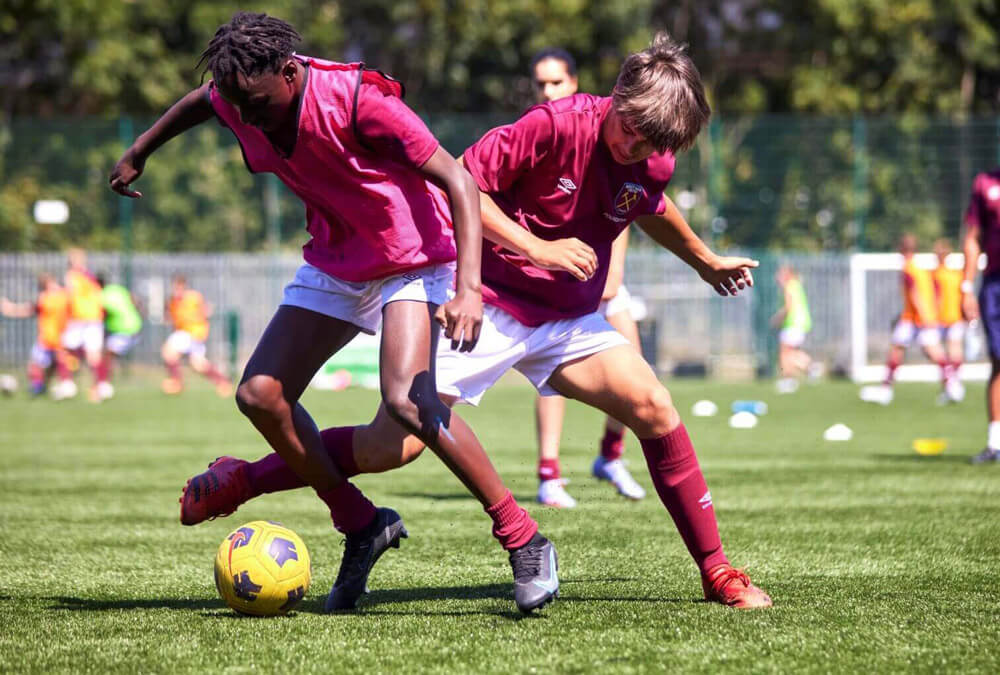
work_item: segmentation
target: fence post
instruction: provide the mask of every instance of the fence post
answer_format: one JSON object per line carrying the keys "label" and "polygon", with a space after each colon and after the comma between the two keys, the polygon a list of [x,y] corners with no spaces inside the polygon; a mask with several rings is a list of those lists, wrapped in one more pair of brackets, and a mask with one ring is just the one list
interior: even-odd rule
{"label": "fence post", "polygon": [[239,313],[234,310],[230,310],[225,314],[227,339],[229,346],[229,371],[231,379],[237,376],[239,337],[240,339],[240,320]]}
{"label": "fence post", "polygon": [[264,206],[266,222],[268,246],[272,252],[276,252],[280,248],[281,238],[280,206],[279,193],[279,178],[274,174],[266,174],[265,179]]}
{"label": "fence post", "polygon": [[751,256],[759,259],[760,265],[754,272],[755,284],[751,296],[752,309],[751,314],[757,377],[770,377],[774,375],[777,349],[776,336],[770,325],[771,316],[778,310],[778,292],[775,276],[777,259],[775,255],[767,251],[752,251]]}
{"label": "fence post", "polygon": [[865,118],[860,115],[856,115],[853,120],[852,131],[853,165],[854,218],[856,231],[855,236],[855,248],[859,251],[864,251],[866,246],[866,225],[868,202],[868,160],[866,148],[867,144],[867,126]]}
{"label": "fence post", "polygon": [[[132,219],[132,199],[125,197],[117,198],[118,206],[118,217],[122,240],[122,271],[123,285],[131,290],[132,286],[132,250],[133,246]],[[133,126],[131,118],[127,115],[122,115],[118,121],[118,129],[119,139],[125,149],[131,145],[133,138]]]}

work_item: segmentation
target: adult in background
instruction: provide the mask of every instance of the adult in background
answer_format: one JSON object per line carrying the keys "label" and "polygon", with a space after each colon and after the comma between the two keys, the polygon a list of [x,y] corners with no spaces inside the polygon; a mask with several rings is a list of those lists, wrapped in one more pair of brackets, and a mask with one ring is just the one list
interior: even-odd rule
{"label": "adult in background", "polygon": [[[539,502],[552,507],[573,508],[577,502],[565,489],[566,480],[562,478],[559,459],[561,438],[565,412],[565,398],[559,395],[540,396],[536,397],[536,424],[539,456],[538,471],[539,486],[537,496]],[[640,347],[638,328],[630,312],[631,297],[623,282],[629,231],[627,226],[613,243],[607,279],[598,312],[639,351]],[[533,58],[531,66],[536,102],[545,103],[575,95],[578,90],[576,59],[565,49],[554,47],[542,50]],[[592,475],[600,480],[608,481],[626,498],[637,500],[645,497],[645,490],[632,477],[621,458],[624,451],[625,424],[607,415],[603,435],[599,443],[599,452],[592,465]],[[559,189],[568,194],[578,189],[570,178],[561,178]]]}

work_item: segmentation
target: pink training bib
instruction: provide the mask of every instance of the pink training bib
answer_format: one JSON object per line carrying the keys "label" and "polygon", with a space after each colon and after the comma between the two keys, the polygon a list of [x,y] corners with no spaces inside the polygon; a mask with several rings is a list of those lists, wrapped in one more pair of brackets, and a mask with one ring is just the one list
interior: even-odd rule
{"label": "pink training bib", "polygon": [[[261,130],[241,122],[238,109],[223,99],[214,86],[210,89],[211,102],[219,120],[233,132],[241,146],[249,171],[275,173],[306,205],[307,229],[312,238],[304,247],[304,260],[330,275],[348,281],[366,281],[393,276],[417,268],[454,261],[456,253],[448,199],[444,191],[428,181],[420,169],[440,145],[422,121],[396,96],[388,95],[375,84],[358,83],[360,64],[342,64],[301,56],[307,79],[299,102],[297,139],[289,157],[279,153]],[[355,90],[358,86],[358,116],[356,128],[352,123]],[[355,127],[362,136],[364,145],[355,133]]]}

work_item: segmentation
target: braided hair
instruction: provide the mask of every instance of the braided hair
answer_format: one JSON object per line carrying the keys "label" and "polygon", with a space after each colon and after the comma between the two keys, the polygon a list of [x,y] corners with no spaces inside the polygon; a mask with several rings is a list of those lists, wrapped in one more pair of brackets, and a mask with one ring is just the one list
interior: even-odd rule
{"label": "braided hair", "polygon": [[263,13],[237,12],[228,23],[219,27],[198,62],[197,67],[204,65],[202,75],[209,70],[217,81],[229,80],[239,74],[249,77],[266,72],[276,72],[284,60],[294,54],[294,45],[302,39],[299,33],[287,22]]}

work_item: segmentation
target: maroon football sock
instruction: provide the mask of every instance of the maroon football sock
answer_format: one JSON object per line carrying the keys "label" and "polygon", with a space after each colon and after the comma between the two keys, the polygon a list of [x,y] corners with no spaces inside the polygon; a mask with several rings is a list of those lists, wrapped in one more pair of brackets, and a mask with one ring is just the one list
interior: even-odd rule
{"label": "maroon football sock", "polygon": [[205,372],[205,376],[217,385],[227,383],[228,380],[224,374],[216,367],[210,364]]}
{"label": "maroon football sock", "polygon": [[[277,453],[273,453],[248,465],[248,478],[255,496],[266,493],[272,493],[304,487],[306,483],[293,471]],[[353,457],[353,434],[355,427],[334,427],[322,431],[321,436],[327,453],[346,479],[361,473]]]}
{"label": "maroon football sock", "polygon": [[676,429],[658,438],[640,440],[653,482],[660,497],[675,523],[689,551],[702,573],[719,564],[728,562],[722,547],[710,494],[701,471],[690,439],[684,425],[680,424]]}
{"label": "maroon football sock", "polygon": [[612,461],[620,458],[624,451],[624,429],[620,430],[616,430],[606,427],[605,432],[600,444],[600,456],[606,460]]}
{"label": "maroon football sock", "polygon": [[886,378],[884,382],[885,385],[892,385],[894,381],[894,377],[896,369],[900,366],[900,361],[895,360],[890,358],[887,363],[887,373]]}
{"label": "maroon football sock", "polygon": [[174,362],[166,362],[165,365],[169,378],[170,377],[179,381],[182,379],[182,374],[179,360]]}
{"label": "maroon football sock", "polygon": [[279,492],[303,487],[307,484],[297,475],[277,453],[272,453],[257,461],[249,463],[247,470],[248,481],[254,497],[267,493]]}
{"label": "maroon football sock", "polygon": [[519,506],[509,491],[502,500],[491,506],[484,509],[493,521],[493,535],[501,544],[504,549],[509,550],[517,549],[527,544],[538,530],[538,525],[523,508]]}
{"label": "maroon football sock", "polygon": [[110,374],[110,358],[105,356],[99,361],[95,369],[95,375],[97,382],[105,382],[109,380]]}
{"label": "maroon football sock", "polygon": [[345,478],[349,478],[362,473],[357,464],[354,457],[353,437],[356,426],[334,427],[321,431],[321,436],[325,450]]}
{"label": "maroon football sock", "polygon": [[350,534],[359,532],[371,524],[377,514],[374,504],[364,496],[359,489],[347,481],[344,481],[336,487],[317,493],[330,509],[331,518],[336,529],[345,534]]}
{"label": "maroon football sock", "polygon": [[538,465],[538,475],[539,481],[555,480],[560,478],[560,466],[558,458],[548,459],[550,458],[540,458]]}

